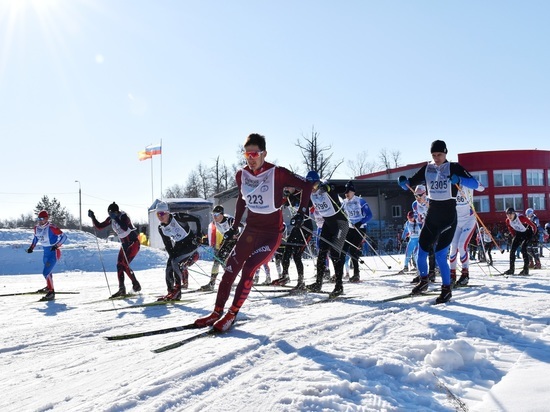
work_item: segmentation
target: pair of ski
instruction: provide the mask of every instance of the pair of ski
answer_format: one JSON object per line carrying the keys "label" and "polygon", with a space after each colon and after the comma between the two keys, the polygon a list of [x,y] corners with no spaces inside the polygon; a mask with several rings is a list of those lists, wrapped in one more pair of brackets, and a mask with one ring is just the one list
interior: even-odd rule
{"label": "pair of ski", "polygon": [[[123,307],[112,308],[106,309],[98,310],[98,312],[103,312],[114,311],[124,309],[131,309],[149,307],[171,305],[176,305],[180,304],[193,302],[197,300],[195,297],[194,299],[188,298],[190,299],[170,300],[159,300],[151,302],[130,305]],[[107,301],[111,301],[128,299],[134,297],[139,296],[139,294],[128,294],[109,298],[91,302],[88,303],[97,303]],[[206,294],[215,293],[212,291],[206,291],[199,289],[194,290],[182,293],[182,297],[196,293]]]}
{"label": "pair of ski", "polygon": [[[172,327],[129,334],[109,336],[105,337],[108,340],[125,340],[144,337],[188,330],[192,330],[203,329],[198,327],[193,323]],[[183,346],[195,340],[205,337],[223,334],[211,327],[209,328],[178,341],[152,350],[155,353],[160,353]]]}
{"label": "pair of ski", "polygon": [[[0,297],[14,296],[29,295],[33,295],[46,294],[46,292],[39,291],[35,291],[33,292],[18,292],[14,293],[0,294]],[[78,294],[81,292],[62,292],[64,291],[58,292],[57,291],[54,293],[59,294]]]}
{"label": "pair of ski", "polygon": [[[42,295],[46,295],[47,292],[39,291],[35,291],[33,292],[20,292],[4,294],[1,294],[0,297],[16,296],[31,295],[38,295],[42,294]],[[50,302],[55,300],[53,299],[45,299],[45,296],[43,296],[37,301],[40,302]],[[78,294],[81,292],[54,292],[57,294]]]}
{"label": "pair of ski", "polygon": [[263,292],[279,293],[281,294],[267,298],[274,299],[293,296],[303,296],[309,294],[322,294],[329,295],[328,297],[320,300],[308,303],[307,305],[312,305],[324,303],[328,303],[334,301],[353,299],[354,298],[359,298],[355,296],[340,295],[336,296],[330,296],[331,292],[325,291],[318,291],[314,292],[303,289],[295,289],[294,287],[290,287],[281,286],[283,289],[260,290]]}
{"label": "pair of ski", "polygon": [[97,312],[105,312],[131,309],[151,307],[160,306],[174,305],[175,306],[188,303],[194,302],[198,299],[183,299],[179,300],[165,300],[149,302],[139,304],[135,304],[131,305],[105,309],[97,310]]}
{"label": "pair of ski", "polygon": [[[409,293],[391,297],[381,300],[372,303],[382,303],[389,302],[411,298],[415,298],[429,296],[436,296],[440,295],[441,291],[437,291],[433,290],[435,291],[431,291],[415,294]],[[485,285],[475,285],[467,285],[457,286],[452,290],[456,290],[464,288],[473,287],[482,287]]]}

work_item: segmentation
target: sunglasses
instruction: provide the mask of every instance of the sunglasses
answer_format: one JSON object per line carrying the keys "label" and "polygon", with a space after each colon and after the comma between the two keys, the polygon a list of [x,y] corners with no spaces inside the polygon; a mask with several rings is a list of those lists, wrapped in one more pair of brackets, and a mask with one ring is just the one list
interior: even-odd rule
{"label": "sunglasses", "polygon": [[246,159],[256,159],[260,157],[264,152],[265,151],[245,151],[243,154]]}
{"label": "sunglasses", "polygon": [[424,193],[420,194],[415,194],[415,197],[418,198],[422,197],[426,194]]}
{"label": "sunglasses", "polygon": [[40,217],[36,219],[39,221],[43,221],[46,219],[44,218]]}
{"label": "sunglasses", "polygon": [[217,212],[219,213],[212,213],[213,216],[216,217],[221,215],[221,213]]}
{"label": "sunglasses", "polygon": [[160,217],[164,217],[164,216],[169,214],[169,212],[162,211],[158,211],[160,212],[157,212],[157,216]]}

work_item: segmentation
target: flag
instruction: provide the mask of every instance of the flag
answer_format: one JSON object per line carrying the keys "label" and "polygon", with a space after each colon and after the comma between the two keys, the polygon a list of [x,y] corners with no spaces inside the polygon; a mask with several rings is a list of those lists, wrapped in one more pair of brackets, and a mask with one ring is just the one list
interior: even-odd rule
{"label": "flag", "polygon": [[138,158],[141,162],[142,161],[152,158],[152,155],[147,153],[146,151],[141,151],[139,152],[138,153]]}
{"label": "flag", "polygon": [[155,155],[159,155],[162,154],[162,148],[160,143],[155,145],[150,145],[145,148],[145,153],[151,156]]}

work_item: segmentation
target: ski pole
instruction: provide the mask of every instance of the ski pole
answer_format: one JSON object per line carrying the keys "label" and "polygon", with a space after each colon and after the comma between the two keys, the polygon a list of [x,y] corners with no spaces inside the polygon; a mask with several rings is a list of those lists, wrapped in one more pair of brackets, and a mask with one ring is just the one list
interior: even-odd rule
{"label": "ski pole", "polygon": [[[109,296],[113,295],[112,294],[110,288],[110,286],[108,280],[104,263],[101,252],[96,230],[94,225],[94,235],[96,239],[97,249],[98,247],[98,253],[103,270],[106,282],[108,288]],[[113,305],[114,307],[114,303],[113,301]]]}

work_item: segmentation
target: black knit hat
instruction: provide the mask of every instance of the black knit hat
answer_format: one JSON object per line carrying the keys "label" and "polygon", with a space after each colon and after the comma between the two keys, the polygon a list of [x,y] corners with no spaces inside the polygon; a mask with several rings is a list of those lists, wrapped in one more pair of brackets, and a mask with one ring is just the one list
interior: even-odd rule
{"label": "black knit hat", "polygon": [[348,181],[345,186],[345,193],[348,193],[350,191],[356,192],[354,185],[352,181]]}
{"label": "black knit hat", "polygon": [[432,142],[431,146],[430,153],[447,153],[447,149],[446,144],[444,141],[440,140],[436,140]]}
{"label": "black knit hat", "polygon": [[213,213],[222,213],[222,214],[224,213],[224,209],[222,205],[217,205],[215,208],[214,206]]}
{"label": "black knit hat", "polygon": [[119,206],[114,202],[108,206],[108,213],[115,212],[119,212]]}

